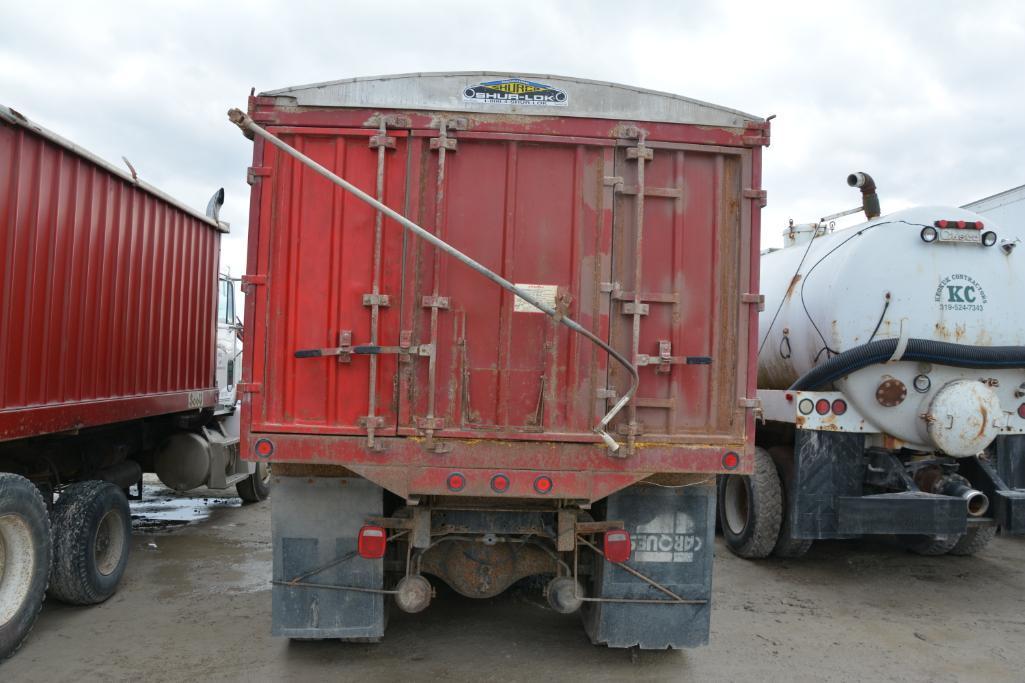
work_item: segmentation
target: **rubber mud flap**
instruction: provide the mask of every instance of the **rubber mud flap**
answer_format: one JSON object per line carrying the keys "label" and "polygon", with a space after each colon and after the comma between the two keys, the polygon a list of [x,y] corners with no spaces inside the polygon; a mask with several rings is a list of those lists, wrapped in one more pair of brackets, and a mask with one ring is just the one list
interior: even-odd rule
{"label": "rubber mud flap", "polygon": [[[330,586],[383,589],[383,561],[363,559],[357,553],[357,535],[367,516],[382,514],[383,490],[365,479],[354,477],[293,477],[271,475],[276,497],[272,509],[273,577],[276,582],[293,581]],[[301,639],[328,639],[376,640],[384,636],[386,608],[383,594],[377,593],[274,583],[272,590],[272,635]]]}
{"label": "rubber mud flap", "polygon": [[[715,483],[710,482],[673,489],[639,484],[613,494],[606,501],[606,519],[623,521],[632,538],[633,550],[627,565],[667,588],[683,599],[705,601],[701,604],[656,604],[613,602],[587,602],[583,613],[585,628],[592,642],[617,648],[638,647],[645,649],[685,648],[708,644],[711,607],[711,590],[715,519]],[[591,596],[601,598],[672,601],[670,596],[615,565],[597,557]]]}

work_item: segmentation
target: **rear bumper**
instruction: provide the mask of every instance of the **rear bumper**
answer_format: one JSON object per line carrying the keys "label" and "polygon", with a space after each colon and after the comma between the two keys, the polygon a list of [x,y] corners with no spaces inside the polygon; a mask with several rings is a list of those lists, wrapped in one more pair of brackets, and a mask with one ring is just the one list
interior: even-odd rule
{"label": "rear bumper", "polygon": [[[409,437],[376,437],[376,448],[368,449],[365,438],[300,434],[250,433],[243,435],[242,452],[247,460],[304,465],[327,465],[343,467],[400,496],[439,495],[476,497],[547,498],[595,501],[652,475],[666,475],[671,486],[673,475],[706,475],[705,479],[721,473],[750,474],[752,464],[751,449],[743,444],[639,444],[632,455],[613,457],[597,444],[482,440],[435,440],[444,448],[427,450],[424,439]],[[492,483],[497,475],[508,477],[508,486],[499,492]],[[734,469],[724,468],[724,457],[729,453],[738,455]],[[453,489],[450,480],[453,474],[461,475],[461,487]],[[550,478],[551,487],[538,486],[539,477]],[[272,448],[256,449],[259,441],[270,441]]]}

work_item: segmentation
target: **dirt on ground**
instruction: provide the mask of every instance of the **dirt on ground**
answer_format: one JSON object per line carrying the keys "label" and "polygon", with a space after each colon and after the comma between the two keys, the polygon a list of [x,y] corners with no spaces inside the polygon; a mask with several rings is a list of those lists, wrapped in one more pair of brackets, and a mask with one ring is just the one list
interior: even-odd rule
{"label": "dirt on ground", "polygon": [[943,681],[1025,681],[1025,538],[999,537],[976,558],[914,556],[896,545],[879,542],[821,542],[802,560],[749,562],[732,556],[719,541],[716,548],[711,646],[689,651],[634,652],[591,646],[576,616],[553,613],[538,592],[519,587],[493,600],[474,601],[438,586],[438,598],[419,616],[393,610],[383,643],[291,642],[270,636],[270,502],[243,506],[239,499],[205,491],[182,497],[151,483],[145,502],[133,503],[134,533],[129,566],[120,591],[106,603],[92,607],[71,607],[48,600],[30,638],[16,656],[0,667],[0,681],[145,680],[149,681],[492,680],[510,681],[731,680],[787,681],[854,680]]}

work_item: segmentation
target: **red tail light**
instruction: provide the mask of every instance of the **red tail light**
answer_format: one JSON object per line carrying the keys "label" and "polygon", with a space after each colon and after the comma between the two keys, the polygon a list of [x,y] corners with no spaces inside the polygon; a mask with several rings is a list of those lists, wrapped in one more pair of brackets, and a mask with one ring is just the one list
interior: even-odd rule
{"label": "red tail light", "polygon": [[839,416],[845,414],[847,410],[847,403],[841,399],[837,399],[832,402],[831,408],[833,413]]}
{"label": "red tail light", "polygon": [[538,476],[534,483],[534,489],[541,494],[547,494],[553,489],[553,483],[552,479],[546,476]]}
{"label": "red tail light", "polygon": [[821,415],[825,415],[829,413],[831,405],[829,400],[822,398],[824,399],[819,399],[816,403],[816,412]]}
{"label": "red tail light", "polygon": [[385,553],[387,539],[387,535],[385,529],[378,526],[366,525],[361,528],[358,535],[358,554],[365,559],[379,559],[383,557]]}
{"label": "red tail light", "polygon": [[739,455],[735,452],[729,451],[722,456],[721,463],[724,468],[730,470],[736,469],[740,463]]}
{"label": "red tail light", "polygon": [[257,455],[262,458],[268,458],[274,451],[274,446],[273,442],[265,438],[261,438],[256,441],[254,445],[254,449]]}
{"label": "red tail light", "polygon": [[1019,417],[1025,419],[1025,403],[1019,405],[1018,410],[1017,408],[1017,413]]}
{"label": "red tail light", "polygon": [[622,563],[629,560],[631,552],[631,541],[629,532],[622,530],[609,530],[604,533],[603,548],[606,559],[611,562],[618,563]]}
{"label": "red tail light", "polygon": [[449,489],[455,492],[461,491],[466,486],[466,478],[460,473],[456,472],[449,475],[446,482]]}

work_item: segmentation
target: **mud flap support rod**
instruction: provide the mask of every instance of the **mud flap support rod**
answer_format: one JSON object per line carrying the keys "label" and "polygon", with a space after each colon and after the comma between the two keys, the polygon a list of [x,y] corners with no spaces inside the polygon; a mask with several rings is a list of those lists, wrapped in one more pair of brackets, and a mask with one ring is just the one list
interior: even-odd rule
{"label": "mud flap support rod", "polygon": [[626,369],[631,376],[631,387],[604,416],[594,429],[612,453],[619,450],[619,445],[607,431],[608,424],[633,397],[637,390],[639,378],[637,369],[629,360],[589,330],[570,318],[545,305],[533,296],[453,247],[417,224],[366,193],[286,143],[254,122],[251,118],[239,109],[231,109],[228,113],[229,119],[249,137],[257,135],[306,166],[344,189],[359,199],[395,221],[412,233],[471,268],[483,276],[520,298],[601,348]]}

